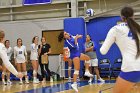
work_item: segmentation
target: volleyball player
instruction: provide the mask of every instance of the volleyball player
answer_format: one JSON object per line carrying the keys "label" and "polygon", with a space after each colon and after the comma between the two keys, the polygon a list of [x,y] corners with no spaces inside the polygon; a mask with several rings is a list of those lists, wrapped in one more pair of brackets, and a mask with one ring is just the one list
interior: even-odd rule
{"label": "volleyball player", "polygon": [[32,64],[33,70],[33,83],[39,83],[39,80],[37,78],[38,64],[38,36],[34,36],[32,40],[31,48],[31,52],[30,59]]}
{"label": "volleyball player", "polygon": [[73,77],[74,79],[74,83],[71,85],[73,89],[77,92],[78,92],[78,88],[77,84],[76,80],[77,82],[77,77],[79,76],[80,64],[80,60],[84,60],[85,62],[86,70],[84,75],[90,77],[94,77],[92,76],[94,75],[90,74],[89,69],[90,58],[86,55],[82,53],[81,54],[79,50],[78,39],[83,37],[81,36],[83,35],[77,35],[74,37],[68,33],[66,32],[61,32],[58,37],[58,41],[61,42],[64,38],[65,41],[64,42],[65,46],[66,44],[67,46],[70,50],[70,57],[72,60],[74,64],[74,69],[75,69]]}
{"label": "volleyball player", "polygon": [[[15,64],[17,67],[17,69],[19,73],[23,73],[23,74],[25,77],[25,83],[27,83],[28,85],[29,82],[27,74],[26,66],[27,58],[27,53],[26,48],[23,44],[22,46],[22,39],[20,38],[17,39],[17,44],[14,48],[14,54]],[[20,82],[18,83],[23,84],[22,78],[20,78]]]}
{"label": "volleyball player", "polygon": [[134,85],[138,82],[140,82],[140,43],[139,45],[140,41],[139,37],[140,33],[140,27],[134,20],[134,10],[130,7],[124,7],[121,11],[121,17],[123,22],[121,24],[117,25],[110,29],[106,38],[105,41],[100,49],[100,51],[102,54],[106,54],[110,48],[113,43],[116,43],[118,46],[121,52],[123,60],[120,74],[117,79],[116,83],[113,89],[113,93],[128,93]]}
{"label": "volleyball player", "polygon": [[23,74],[22,73],[18,73],[17,71],[11,63],[12,62],[10,62],[5,49],[4,42],[5,35],[4,31],[0,30],[0,56],[2,60],[3,63],[8,70],[13,74],[19,78],[22,78],[23,76]]}
{"label": "volleyball player", "polygon": [[[4,64],[2,64],[3,68],[2,66],[3,69],[2,74],[2,81],[4,85],[8,84],[12,84],[12,82],[10,80],[10,71],[8,70],[7,69]],[[11,61],[12,49],[10,46],[10,41],[9,40],[5,40],[5,48],[9,61]],[[7,82],[5,82],[5,76],[7,76]]]}

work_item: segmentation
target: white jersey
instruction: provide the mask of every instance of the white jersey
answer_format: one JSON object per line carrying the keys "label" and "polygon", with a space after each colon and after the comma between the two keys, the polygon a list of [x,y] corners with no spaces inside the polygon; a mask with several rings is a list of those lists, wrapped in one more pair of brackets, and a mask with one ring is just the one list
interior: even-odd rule
{"label": "white jersey", "polygon": [[118,25],[117,25],[110,29],[106,38],[105,41],[100,49],[100,51],[102,54],[106,54],[113,43],[115,42],[119,48],[121,52],[123,59],[121,70],[125,72],[136,71],[140,71],[140,58],[139,56],[136,60],[137,49],[136,44],[132,36],[132,34],[128,26],[127,27],[127,23],[122,23]]}
{"label": "white jersey", "polygon": [[12,52],[13,52],[11,47],[7,48],[5,47],[7,55],[10,61],[11,59]]}
{"label": "white jersey", "polygon": [[38,60],[38,45],[35,45],[34,43],[32,44],[31,45],[31,51],[30,60]]}
{"label": "white jersey", "polygon": [[18,73],[12,64],[11,64],[7,55],[5,47],[3,43],[0,43],[0,56],[4,64],[9,71],[15,75],[18,75]]}
{"label": "white jersey", "polygon": [[23,44],[21,47],[15,46],[14,49],[14,58],[15,58],[17,63],[24,63],[26,61],[25,56],[26,55],[27,57],[27,53],[26,48]]}

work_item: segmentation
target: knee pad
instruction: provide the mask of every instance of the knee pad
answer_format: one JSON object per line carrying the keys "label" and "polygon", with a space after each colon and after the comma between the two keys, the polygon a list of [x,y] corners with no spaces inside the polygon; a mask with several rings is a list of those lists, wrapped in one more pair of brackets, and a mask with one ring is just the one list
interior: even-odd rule
{"label": "knee pad", "polygon": [[2,72],[3,75],[6,75],[6,72]]}
{"label": "knee pad", "polygon": [[23,72],[22,71],[23,75],[27,75],[27,71]]}
{"label": "knee pad", "polygon": [[33,70],[33,75],[36,75],[37,73],[37,71],[35,70]]}
{"label": "knee pad", "polygon": [[86,63],[90,63],[90,60],[86,61],[84,62]]}
{"label": "knee pad", "polygon": [[73,67],[68,67],[68,70],[71,70],[72,68]]}
{"label": "knee pad", "polygon": [[76,71],[75,69],[74,74],[79,75],[79,71],[77,69]]}

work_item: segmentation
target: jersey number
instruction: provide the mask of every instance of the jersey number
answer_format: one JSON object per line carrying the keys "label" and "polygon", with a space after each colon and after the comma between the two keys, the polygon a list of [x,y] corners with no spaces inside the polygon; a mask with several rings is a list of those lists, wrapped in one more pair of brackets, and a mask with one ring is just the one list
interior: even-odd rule
{"label": "jersey number", "polygon": [[134,38],[131,31],[129,31],[128,36],[129,37],[132,39],[134,39]]}

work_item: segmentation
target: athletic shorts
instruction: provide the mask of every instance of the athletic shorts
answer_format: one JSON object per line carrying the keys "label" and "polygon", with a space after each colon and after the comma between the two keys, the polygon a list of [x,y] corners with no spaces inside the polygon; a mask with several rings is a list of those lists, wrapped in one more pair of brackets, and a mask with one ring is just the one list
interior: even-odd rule
{"label": "athletic shorts", "polygon": [[98,66],[98,59],[96,57],[95,59],[91,59],[90,62],[89,66],[94,66],[92,67],[97,66]]}
{"label": "athletic shorts", "polygon": [[119,76],[125,80],[127,80],[127,81],[135,83],[140,82],[140,71],[139,71],[125,72],[121,71]]}
{"label": "athletic shorts", "polygon": [[80,57],[81,53],[77,52],[75,53],[70,53],[70,58],[72,59],[76,57]]}

